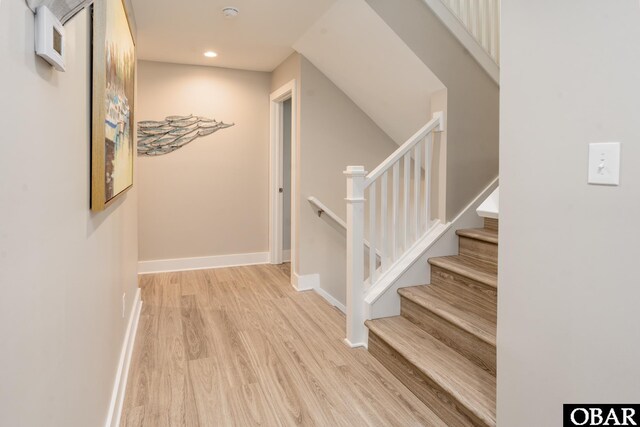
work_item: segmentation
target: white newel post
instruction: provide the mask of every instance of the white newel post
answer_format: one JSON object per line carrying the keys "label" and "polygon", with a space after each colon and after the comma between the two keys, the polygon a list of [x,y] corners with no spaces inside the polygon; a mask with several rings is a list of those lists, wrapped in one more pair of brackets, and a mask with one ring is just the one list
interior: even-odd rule
{"label": "white newel post", "polygon": [[366,337],[364,321],[364,240],[364,188],[366,173],[363,166],[348,166],[344,173],[347,178],[347,271],[346,284],[347,310],[346,343],[352,347],[366,346]]}

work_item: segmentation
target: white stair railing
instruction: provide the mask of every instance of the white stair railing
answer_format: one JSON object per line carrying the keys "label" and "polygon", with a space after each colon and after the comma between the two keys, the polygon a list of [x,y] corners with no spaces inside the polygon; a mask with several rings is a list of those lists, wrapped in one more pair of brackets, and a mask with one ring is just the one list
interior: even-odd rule
{"label": "white stair railing", "polygon": [[[347,179],[347,314],[346,342],[352,347],[365,345],[366,338],[364,301],[367,293],[376,283],[411,246],[426,235],[432,226],[431,211],[431,166],[435,132],[443,131],[444,122],[443,113],[438,111],[428,123],[369,174],[360,166],[349,166],[345,172]],[[369,250],[365,252],[365,233],[368,237]],[[380,256],[381,263],[376,261],[376,254]]]}
{"label": "white stair railing", "polygon": [[451,32],[494,81],[499,85],[500,63],[500,0],[422,0]]}
{"label": "white stair railing", "polygon": [[484,49],[499,66],[500,61],[499,43],[500,35],[500,0],[441,0],[463,25],[466,29]]}

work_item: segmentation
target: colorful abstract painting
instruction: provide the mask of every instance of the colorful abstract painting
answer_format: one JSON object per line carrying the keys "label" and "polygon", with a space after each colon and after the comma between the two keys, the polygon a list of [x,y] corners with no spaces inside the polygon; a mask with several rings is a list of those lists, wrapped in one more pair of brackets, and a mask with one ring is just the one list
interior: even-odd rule
{"label": "colorful abstract painting", "polygon": [[121,0],[104,0],[94,3],[94,71],[93,78],[92,175],[92,209],[101,210],[133,184],[133,162],[135,150],[134,141],[133,115],[135,84],[135,47],[124,6]]}

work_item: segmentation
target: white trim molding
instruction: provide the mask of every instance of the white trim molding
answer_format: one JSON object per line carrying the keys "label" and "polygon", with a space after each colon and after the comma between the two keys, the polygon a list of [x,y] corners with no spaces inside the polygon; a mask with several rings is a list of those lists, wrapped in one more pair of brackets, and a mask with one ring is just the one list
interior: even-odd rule
{"label": "white trim molding", "polygon": [[138,287],[135,295],[121,351],[110,403],[109,410],[105,424],[105,427],[119,427],[121,418],[130,364],[134,346],[142,305],[140,290]]}
{"label": "white trim molding", "polygon": [[249,253],[200,257],[142,261],[138,261],[138,274],[145,274],[179,271],[207,269],[264,264],[269,263],[269,252],[260,252],[256,253]]}
{"label": "white trim molding", "polygon": [[330,294],[320,287],[318,286],[318,287],[313,289],[316,293],[323,297],[327,302],[341,311],[342,313],[346,313],[346,309],[345,305],[340,302]]}
{"label": "white trim molding", "polygon": [[[268,261],[272,264],[281,264],[284,260],[282,234],[283,213],[282,204],[282,194],[278,189],[283,186],[283,169],[288,166],[291,168],[291,240],[290,259],[292,272],[297,271],[297,231],[298,181],[299,177],[298,168],[298,160],[299,144],[297,132],[298,120],[298,110],[297,83],[295,79],[285,84],[270,95],[270,150],[269,183],[269,244]],[[283,160],[282,135],[283,119],[283,102],[291,98],[291,165],[284,165]]]}
{"label": "white trim molding", "polygon": [[327,301],[331,305],[337,308],[344,313],[346,312],[346,306],[339,301],[330,294],[320,287],[320,276],[318,273],[303,275],[299,275],[292,271],[292,285],[295,290],[300,292],[313,290]]}
{"label": "white trim molding", "polygon": [[477,209],[476,211],[479,216],[485,218],[499,219],[499,188],[496,188],[489,197],[487,197]]}
{"label": "white trim molding", "polygon": [[305,291],[318,289],[320,286],[320,278],[319,274],[315,274],[299,275],[291,270],[292,287],[297,291]]}
{"label": "white trim molding", "polygon": [[368,349],[368,328],[365,328],[364,337],[366,338],[362,341],[364,342],[356,343],[351,343],[346,337],[343,341],[347,346],[353,349],[358,348],[363,348]]}

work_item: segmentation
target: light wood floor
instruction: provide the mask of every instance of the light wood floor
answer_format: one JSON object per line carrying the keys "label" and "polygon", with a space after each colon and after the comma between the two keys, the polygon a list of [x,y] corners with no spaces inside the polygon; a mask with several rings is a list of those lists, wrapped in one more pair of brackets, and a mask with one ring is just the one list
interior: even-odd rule
{"label": "light wood floor", "polygon": [[288,265],[278,266],[263,265],[258,266],[159,274],[141,276],[143,307],[130,370],[121,426],[276,426],[303,425],[332,426],[445,426],[431,411],[364,349],[350,349],[343,343],[345,319],[343,315],[313,291],[298,293],[289,285]]}

